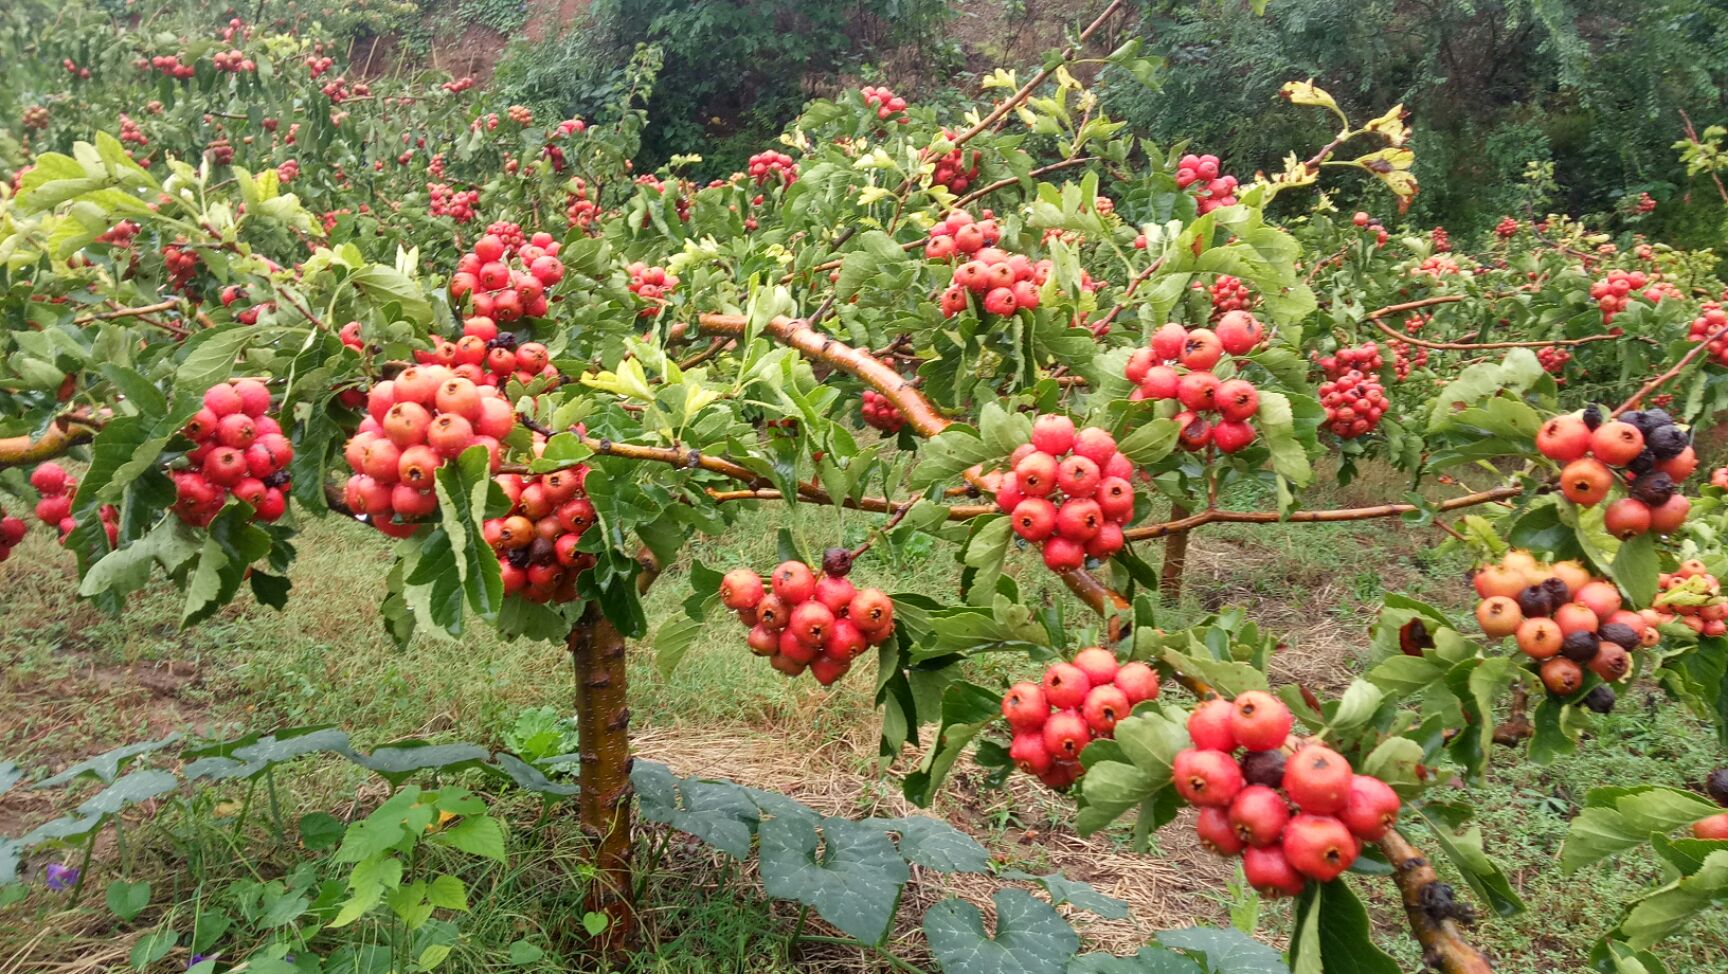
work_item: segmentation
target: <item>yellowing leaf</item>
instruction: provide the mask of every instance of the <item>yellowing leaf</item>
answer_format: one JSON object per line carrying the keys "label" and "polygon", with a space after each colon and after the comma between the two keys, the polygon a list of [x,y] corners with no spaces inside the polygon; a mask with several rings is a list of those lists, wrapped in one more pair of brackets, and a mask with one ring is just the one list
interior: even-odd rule
{"label": "yellowing leaf", "polygon": [[1400,103],[1394,106],[1383,115],[1365,124],[1362,131],[1366,133],[1378,135],[1384,138],[1394,147],[1403,147],[1408,140],[1411,133],[1405,122],[1408,114]]}
{"label": "yellowing leaf", "polygon": [[1312,79],[1305,81],[1291,81],[1283,85],[1280,90],[1280,96],[1297,105],[1324,107],[1335,114],[1341,119],[1345,118],[1331,95],[1314,84]]}

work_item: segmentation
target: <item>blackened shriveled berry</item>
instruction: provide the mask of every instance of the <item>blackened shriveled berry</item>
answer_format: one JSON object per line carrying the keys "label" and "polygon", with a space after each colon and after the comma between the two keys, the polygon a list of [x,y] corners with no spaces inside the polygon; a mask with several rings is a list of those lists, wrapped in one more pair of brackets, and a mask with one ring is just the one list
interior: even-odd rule
{"label": "blackened shriveled berry", "polygon": [[1652,507],[1657,507],[1666,503],[1674,494],[1676,487],[1675,483],[1667,473],[1660,471],[1653,471],[1638,477],[1629,487],[1629,495]]}
{"label": "blackened shriveled berry", "polygon": [[1598,629],[1596,634],[1601,640],[1615,643],[1630,652],[1639,645],[1639,633],[1630,626],[1619,623],[1603,623]]}
{"label": "blackened shriveled berry", "polygon": [[1587,631],[1577,631],[1567,635],[1563,641],[1560,653],[1566,658],[1580,664],[1587,663],[1598,654],[1600,647],[1600,637],[1595,633]]}
{"label": "blackened shriveled berry", "polygon": [[531,564],[530,551],[525,547],[510,549],[505,556],[507,561],[514,567],[525,570]]}
{"label": "blackened shriveled berry", "polygon": [[1602,411],[1597,405],[1591,404],[1582,411],[1581,418],[1588,430],[1593,431],[1600,426],[1604,419]]}
{"label": "blackened shriveled berry", "polygon": [[834,577],[843,577],[850,573],[852,566],[852,555],[850,550],[842,547],[831,547],[824,551],[822,566],[825,574]]}
{"label": "blackened shriveled berry", "polygon": [[1539,585],[1532,585],[1519,592],[1517,599],[1520,610],[1526,618],[1549,616],[1552,604],[1552,597],[1548,590]]}
{"label": "blackened shriveled berry", "polygon": [[1690,444],[1688,435],[1678,427],[1673,425],[1666,425],[1655,430],[1648,434],[1646,440],[1649,449],[1658,460],[1666,460],[1678,455]]}
{"label": "blackened shriveled berry", "polygon": [[1280,750],[1247,752],[1241,760],[1241,768],[1245,780],[1251,784],[1259,784],[1275,788],[1281,786],[1285,767],[1285,756]]}
{"label": "blackened shriveled berry", "polygon": [[1557,577],[1553,577],[1543,581],[1540,586],[1548,594],[1550,607],[1556,608],[1570,601],[1571,595],[1570,589],[1564,581]]}
{"label": "blackened shriveled berry", "polygon": [[1651,430],[1673,425],[1675,421],[1673,417],[1662,408],[1654,408],[1643,411],[1645,416],[1649,423]]}
{"label": "blackened shriveled berry", "polygon": [[1720,805],[1728,807],[1728,768],[1720,768],[1708,774],[1705,784],[1706,793]]}
{"label": "blackened shriveled berry", "polygon": [[1604,684],[1596,687],[1587,694],[1582,703],[1589,709],[1599,714],[1606,714],[1612,711],[1617,699],[1615,694],[1611,687]]}
{"label": "blackened shriveled berry", "polygon": [[1652,450],[1646,448],[1626,464],[1626,469],[1635,475],[1642,475],[1654,469],[1657,459]]}

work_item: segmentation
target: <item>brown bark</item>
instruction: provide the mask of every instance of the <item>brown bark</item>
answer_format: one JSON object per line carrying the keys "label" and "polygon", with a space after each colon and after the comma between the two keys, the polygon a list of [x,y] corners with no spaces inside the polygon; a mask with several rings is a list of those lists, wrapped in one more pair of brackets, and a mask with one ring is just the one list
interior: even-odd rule
{"label": "brown bark", "polygon": [[1465,941],[1459,929],[1460,917],[1468,911],[1451,902],[1451,888],[1440,882],[1434,869],[1400,833],[1391,830],[1379,843],[1394,869],[1394,880],[1400,892],[1413,935],[1423,948],[1425,964],[1443,974],[1492,974],[1493,969],[1487,958]]}
{"label": "brown bark", "polygon": [[73,423],[63,426],[54,426],[40,437],[34,440],[27,436],[0,438],[0,468],[38,463],[64,455],[72,446],[90,441],[95,436],[95,429]]}
{"label": "brown bark", "polygon": [[576,718],[580,747],[578,804],[580,827],[594,849],[594,875],[586,897],[586,911],[606,915],[609,925],[593,942],[598,953],[615,956],[633,945],[637,928],[632,869],[633,792],[630,781],[631,764],[625,642],[621,634],[603,614],[598,604],[591,601],[581,619],[570,633],[566,645],[571,652],[576,694]]}
{"label": "brown bark", "polygon": [[[1180,601],[1185,568],[1189,534],[1187,528],[1170,532],[1165,538],[1163,563],[1161,569],[1159,589],[1161,600],[1167,605],[1175,605]],[[1172,521],[1179,522],[1190,515],[1188,509],[1178,504],[1173,504],[1171,510]]]}

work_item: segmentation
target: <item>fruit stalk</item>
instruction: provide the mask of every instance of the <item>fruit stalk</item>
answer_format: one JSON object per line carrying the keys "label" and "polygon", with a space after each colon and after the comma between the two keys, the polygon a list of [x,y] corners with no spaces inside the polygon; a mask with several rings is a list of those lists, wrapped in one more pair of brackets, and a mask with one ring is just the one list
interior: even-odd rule
{"label": "fruit stalk", "polygon": [[1492,974],[1493,969],[1487,958],[1465,941],[1459,929],[1456,908],[1452,906],[1450,888],[1440,882],[1434,869],[1398,831],[1392,829],[1380,841],[1380,847],[1394,868],[1394,880],[1399,889],[1414,936],[1424,949],[1424,963],[1443,974]]}
{"label": "fruit stalk", "polygon": [[576,719],[579,741],[579,824],[594,849],[594,875],[587,894],[586,911],[606,916],[608,928],[596,938],[596,950],[605,955],[619,954],[633,943],[637,929],[631,866],[633,795],[630,779],[631,764],[624,638],[592,601],[566,639],[571,654],[576,694]]}

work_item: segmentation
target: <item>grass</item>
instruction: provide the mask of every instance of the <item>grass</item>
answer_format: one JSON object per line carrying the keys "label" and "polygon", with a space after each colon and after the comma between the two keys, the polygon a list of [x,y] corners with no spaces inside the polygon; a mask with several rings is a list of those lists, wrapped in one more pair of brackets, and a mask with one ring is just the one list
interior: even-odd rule
{"label": "grass", "polygon": [[[38,530],[0,570],[0,753],[40,775],[91,753],[178,729],[214,736],[285,725],[336,722],[365,747],[412,735],[501,746],[518,713],[538,706],[568,707],[569,671],[562,647],[501,640],[479,627],[459,642],[420,637],[405,651],[394,650],[375,619],[389,549],[364,527],[322,520],[304,530],[289,608],[280,614],[244,601],[194,630],[177,629],[178,597],[164,586],[148,590],[115,619],[74,602],[70,560]],[[877,770],[870,663],[832,690],[784,678],[745,652],[738,622],[717,613],[678,669],[662,675],[646,645],[631,654],[632,710],[639,751],[684,773],[704,773],[786,792],[832,815],[900,814],[909,808]],[[1719,759],[1713,735],[1669,701],[1634,691],[1579,752],[1545,767],[1507,761],[1473,795],[1488,844],[1532,909],[1525,917],[1485,920],[1473,935],[1508,973],[1579,969],[1590,943],[1616,920],[1619,900],[1658,875],[1653,858],[1634,854],[1565,878],[1551,868],[1560,839],[1590,786],[1623,783],[1692,784]],[[1224,605],[1240,605],[1286,643],[1274,662],[1279,678],[1335,689],[1361,669],[1374,605],[1389,590],[1461,608],[1463,561],[1432,552],[1436,534],[1372,523],[1328,525],[1214,525],[1195,535],[1186,598],[1160,621],[1180,626]],[[1230,922],[1232,869],[1201,852],[1181,823],[1157,835],[1154,857],[1132,854],[1121,831],[1083,840],[1071,833],[1072,804],[1015,779],[1004,792],[981,789],[977,773],[962,768],[933,811],[982,840],[1003,862],[1030,869],[1058,869],[1132,902],[1132,920],[1082,922],[1089,942],[1124,953],[1162,927]],[[652,833],[663,847],[643,916],[657,947],[632,961],[642,972],[888,970],[854,947],[785,947],[796,912],[761,896],[749,869],[675,836]],[[473,868],[474,908],[462,921],[463,941],[442,970],[499,970],[510,943],[568,944],[579,925],[583,845],[562,812],[535,829],[536,805],[506,798],[498,808],[512,823],[510,866]],[[228,826],[240,794],[218,791],[209,801],[230,816],[198,822],[166,814],[130,825],[126,854],[99,844],[96,884],[121,875],[208,894],[236,876],[280,874],[305,856],[255,819],[239,840]],[[92,896],[76,909],[40,890],[0,914],[0,971],[105,960],[157,914],[120,926]],[[830,544],[857,542],[873,517],[822,510],[751,512],[727,536],[696,542],[688,554],[713,567],[772,564],[781,526],[811,556]],[[289,819],[308,811],[350,812],[382,800],[381,785],[349,765],[305,761],[280,779]],[[948,547],[915,545],[897,553],[878,546],[856,569],[858,580],[894,591],[954,592],[959,569]],[[923,906],[950,892],[985,902],[992,884],[965,885],[919,876],[890,947],[924,964],[916,928]],[[1728,919],[1717,913],[1661,948],[1677,970],[1706,970],[1728,952]],[[1420,964],[1386,884],[1361,880],[1387,948],[1410,970]],[[0,796],[0,833],[15,834],[59,811],[37,793]],[[688,562],[672,567],[647,600],[651,625],[677,611],[687,591]],[[1045,603],[1068,598],[1029,553],[1010,558],[1028,600]],[[1399,494],[1403,485],[1374,471],[1362,482],[1329,491],[1325,504],[1348,505]],[[1027,660],[995,656],[969,664],[979,682],[1002,683],[1034,673]],[[1262,909],[1261,936],[1287,929],[1287,907]],[[209,868],[188,877],[185,863],[194,851]],[[1266,504],[1248,492],[1232,504]]]}

